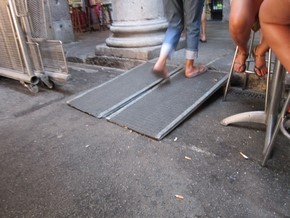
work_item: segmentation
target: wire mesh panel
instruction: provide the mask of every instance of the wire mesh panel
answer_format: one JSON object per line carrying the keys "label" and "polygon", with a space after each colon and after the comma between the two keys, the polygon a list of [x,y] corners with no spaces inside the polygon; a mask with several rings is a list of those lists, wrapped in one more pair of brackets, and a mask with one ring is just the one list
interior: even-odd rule
{"label": "wire mesh panel", "polygon": [[46,19],[46,15],[47,16],[45,11],[48,11],[48,7],[45,7],[48,5],[44,4],[44,1],[42,0],[28,0],[27,3],[28,4],[29,20],[31,31],[31,37],[34,38],[39,38],[46,39],[47,37]]}
{"label": "wire mesh panel", "polygon": [[47,40],[39,42],[43,65],[45,69],[46,70],[50,71],[67,72],[67,68],[66,61],[61,41],[55,40]]}
{"label": "wire mesh panel", "polygon": [[17,38],[14,31],[10,13],[9,12],[7,1],[0,0],[0,46],[1,50],[0,55],[0,67],[7,68],[20,71],[24,71],[23,66],[22,58],[21,57],[19,45],[17,42]]}
{"label": "wire mesh panel", "polygon": [[31,59],[32,65],[33,70],[35,71],[44,72],[44,68],[43,66],[42,59],[39,47],[39,44],[34,42],[29,42],[27,43],[29,50],[29,55]]}
{"label": "wire mesh panel", "polygon": [[25,0],[14,0],[15,12],[18,17],[22,17],[27,15],[28,11],[27,5],[27,1]]}
{"label": "wire mesh panel", "polygon": [[47,31],[46,24],[50,17],[50,8],[47,1],[41,0],[27,0],[28,9],[28,13],[29,23],[32,41],[38,43],[40,52],[41,58],[38,58],[37,50],[31,51],[31,53],[36,54],[31,58],[35,60],[39,59],[39,63],[37,66],[37,61],[34,61],[34,66],[35,68],[43,66],[44,70],[62,72],[67,72],[67,67],[63,49],[61,41],[55,40],[47,40]]}

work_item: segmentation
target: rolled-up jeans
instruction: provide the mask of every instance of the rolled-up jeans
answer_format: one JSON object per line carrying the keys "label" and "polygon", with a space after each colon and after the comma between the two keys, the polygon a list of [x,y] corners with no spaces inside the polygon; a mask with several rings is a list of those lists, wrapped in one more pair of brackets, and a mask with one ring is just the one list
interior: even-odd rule
{"label": "rolled-up jeans", "polygon": [[173,51],[175,51],[183,30],[185,27],[186,33],[186,48],[185,46],[186,54],[186,59],[196,59],[198,56],[198,51],[200,28],[201,16],[203,8],[204,0],[163,0],[164,8],[169,24],[169,25],[165,34],[160,54],[165,54],[169,59]]}

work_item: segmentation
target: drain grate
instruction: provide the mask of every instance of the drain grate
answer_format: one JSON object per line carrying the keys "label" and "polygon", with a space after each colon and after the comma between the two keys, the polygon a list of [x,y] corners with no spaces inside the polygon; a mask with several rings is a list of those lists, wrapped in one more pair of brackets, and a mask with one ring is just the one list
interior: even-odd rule
{"label": "drain grate", "polygon": [[240,88],[232,87],[231,86],[230,93],[236,96],[242,96],[248,98],[263,100],[264,102],[265,98],[265,93],[260,92],[256,92],[252,90],[244,90]]}

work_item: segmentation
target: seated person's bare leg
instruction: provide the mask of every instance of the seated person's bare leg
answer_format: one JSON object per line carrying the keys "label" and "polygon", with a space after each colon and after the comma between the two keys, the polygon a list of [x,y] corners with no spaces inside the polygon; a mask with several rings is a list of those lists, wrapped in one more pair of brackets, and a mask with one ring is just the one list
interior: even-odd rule
{"label": "seated person's bare leg", "polygon": [[264,37],[268,44],[281,62],[288,72],[290,72],[290,40],[289,42],[290,36],[290,15],[289,11],[290,5],[290,0],[278,0],[280,1],[272,0],[264,0],[261,6],[260,13],[260,20],[262,32]]}
{"label": "seated person's bare leg", "polygon": [[257,76],[262,77],[266,75],[268,71],[267,65],[266,64],[265,55],[268,50],[269,50],[269,46],[268,45],[264,39],[262,36],[260,44],[255,47],[254,46],[253,52],[253,56],[255,60],[254,72],[255,72]]}
{"label": "seated person's bare leg", "polygon": [[247,46],[251,31],[251,28],[256,19],[257,14],[262,0],[232,0],[231,4],[231,8],[229,20],[229,28],[231,36],[234,41],[238,47],[238,53],[235,62],[234,67],[234,71],[239,73],[244,72],[246,67],[245,64],[248,54],[248,50]]}

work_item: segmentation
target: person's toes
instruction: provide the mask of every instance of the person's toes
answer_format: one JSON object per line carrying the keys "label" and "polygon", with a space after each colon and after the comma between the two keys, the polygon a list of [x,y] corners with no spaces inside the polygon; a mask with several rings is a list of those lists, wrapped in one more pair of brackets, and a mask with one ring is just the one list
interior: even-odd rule
{"label": "person's toes", "polygon": [[234,61],[234,69],[233,67],[234,72],[241,73],[243,73],[246,69],[246,65],[245,63],[248,56],[247,54],[241,53],[237,53],[236,57]]}

